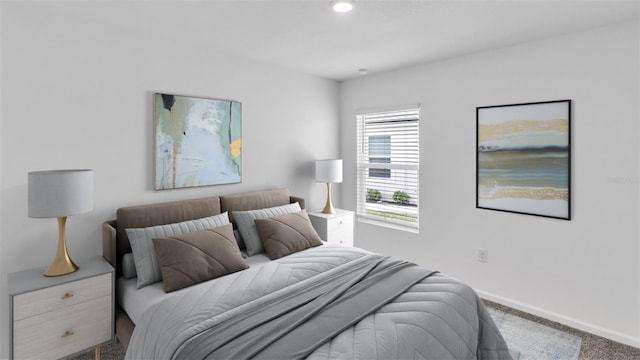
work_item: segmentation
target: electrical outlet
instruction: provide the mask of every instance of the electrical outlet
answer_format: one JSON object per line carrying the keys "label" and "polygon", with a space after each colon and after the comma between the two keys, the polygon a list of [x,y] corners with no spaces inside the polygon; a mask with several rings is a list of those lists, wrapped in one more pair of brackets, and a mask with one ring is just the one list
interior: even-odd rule
{"label": "electrical outlet", "polygon": [[478,261],[481,262],[487,263],[488,261],[488,250],[484,248],[480,248],[478,251]]}

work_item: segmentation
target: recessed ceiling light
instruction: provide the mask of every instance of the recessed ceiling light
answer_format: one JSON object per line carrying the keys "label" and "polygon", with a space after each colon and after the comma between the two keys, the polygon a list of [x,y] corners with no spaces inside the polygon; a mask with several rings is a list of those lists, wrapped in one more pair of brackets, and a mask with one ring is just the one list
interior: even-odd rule
{"label": "recessed ceiling light", "polygon": [[368,69],[362,68],[358,70],[358,73],[361,75],[367,75],[368,73]]}
{"label": "recessed ceiling light", "polygon": [[354,1],[352,0],[331,0],[330,4],[334,11],[342,13],[348,12],[352,10],[354,6]]}

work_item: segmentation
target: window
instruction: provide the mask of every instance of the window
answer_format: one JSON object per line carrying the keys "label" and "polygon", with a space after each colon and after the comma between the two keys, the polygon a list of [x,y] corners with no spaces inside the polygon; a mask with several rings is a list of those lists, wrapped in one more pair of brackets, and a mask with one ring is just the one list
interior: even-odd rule
{"label": "window", "polygon": [[[391,149],[391,137],[388,135],[376,135],[368,137],[369,144],[368,151],[370,163],[390,163]],[[391,170],[389,169],[369,168],[369,177],[387,178],[391,178]]]}
{"label": "window", "polygon": [[370,113],[357,114],[357,197],[357,213],[359,218],[417,229],[418,225],[419,145],[419,108]]}

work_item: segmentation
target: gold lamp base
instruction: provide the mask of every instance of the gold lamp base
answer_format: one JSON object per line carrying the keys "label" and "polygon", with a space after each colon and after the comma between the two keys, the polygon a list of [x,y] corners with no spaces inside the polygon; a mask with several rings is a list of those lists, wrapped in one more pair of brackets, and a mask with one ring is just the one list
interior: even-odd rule
{"label": "gold lamp base", "polygon": [[322,213],[327,214],[335,214],[335,210],[332,204],[331,193],[331,183],[327,181],[327,197],[326,204],[323,210],[322,209]]}
{"label": "gold lamp base", "polygon": [[50,266],[44,273],[44,275],[49,277],[66,275],[77,271],[79,267],[71,260],[67,251],[65,231],[67,217],[57,217],[59,228],[59,238],[57,251],[54,259]]}

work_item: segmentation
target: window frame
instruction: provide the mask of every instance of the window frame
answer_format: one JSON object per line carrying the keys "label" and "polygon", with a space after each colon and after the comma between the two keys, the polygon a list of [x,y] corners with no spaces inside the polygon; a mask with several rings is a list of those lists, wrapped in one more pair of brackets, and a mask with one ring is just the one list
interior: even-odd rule
{"label": "window frame", "polygon": [[[420,117],[420,105],[398,108],[367,111],[357,111],[356,116],[356,170],[357,174],[356,185],[356,195],[357,199],[356,212],[359,221],[416,233],[419,232],[420,215],[419,206],[420,199],[419,194],[419,165],[420,143],[419,139]],[[404,179],[404,191],[411,188],[411,195],[415,195],[415,204],[409,205],[386,201],[380,207],[384,211],[372,210],[371,202],[368,198],[368,191],[371,178],[383,182],[385,189],[391,188]],[[386,163],[371,160],[383,156],[371,156],[371,151],[369,147],[370,136],[389,136],[390,161]],[[389,170],[389,177],[370,176],[371,169]],[[398,176],[401,180],[394,180],[394,170],[405,170]],[[397,136],[401,139],[394,145],[393,136]],[[370,129],[377,126],[378,130],[367,130],[367,124]],[[386,125],[391,129],[386,133]],[[395,152],[401,155],[394,157]],[[404,121],[407,125],[401,126]],[[379,128],[384,132],[380,134]],[[398,209],[399,213],[394,212]]]}

